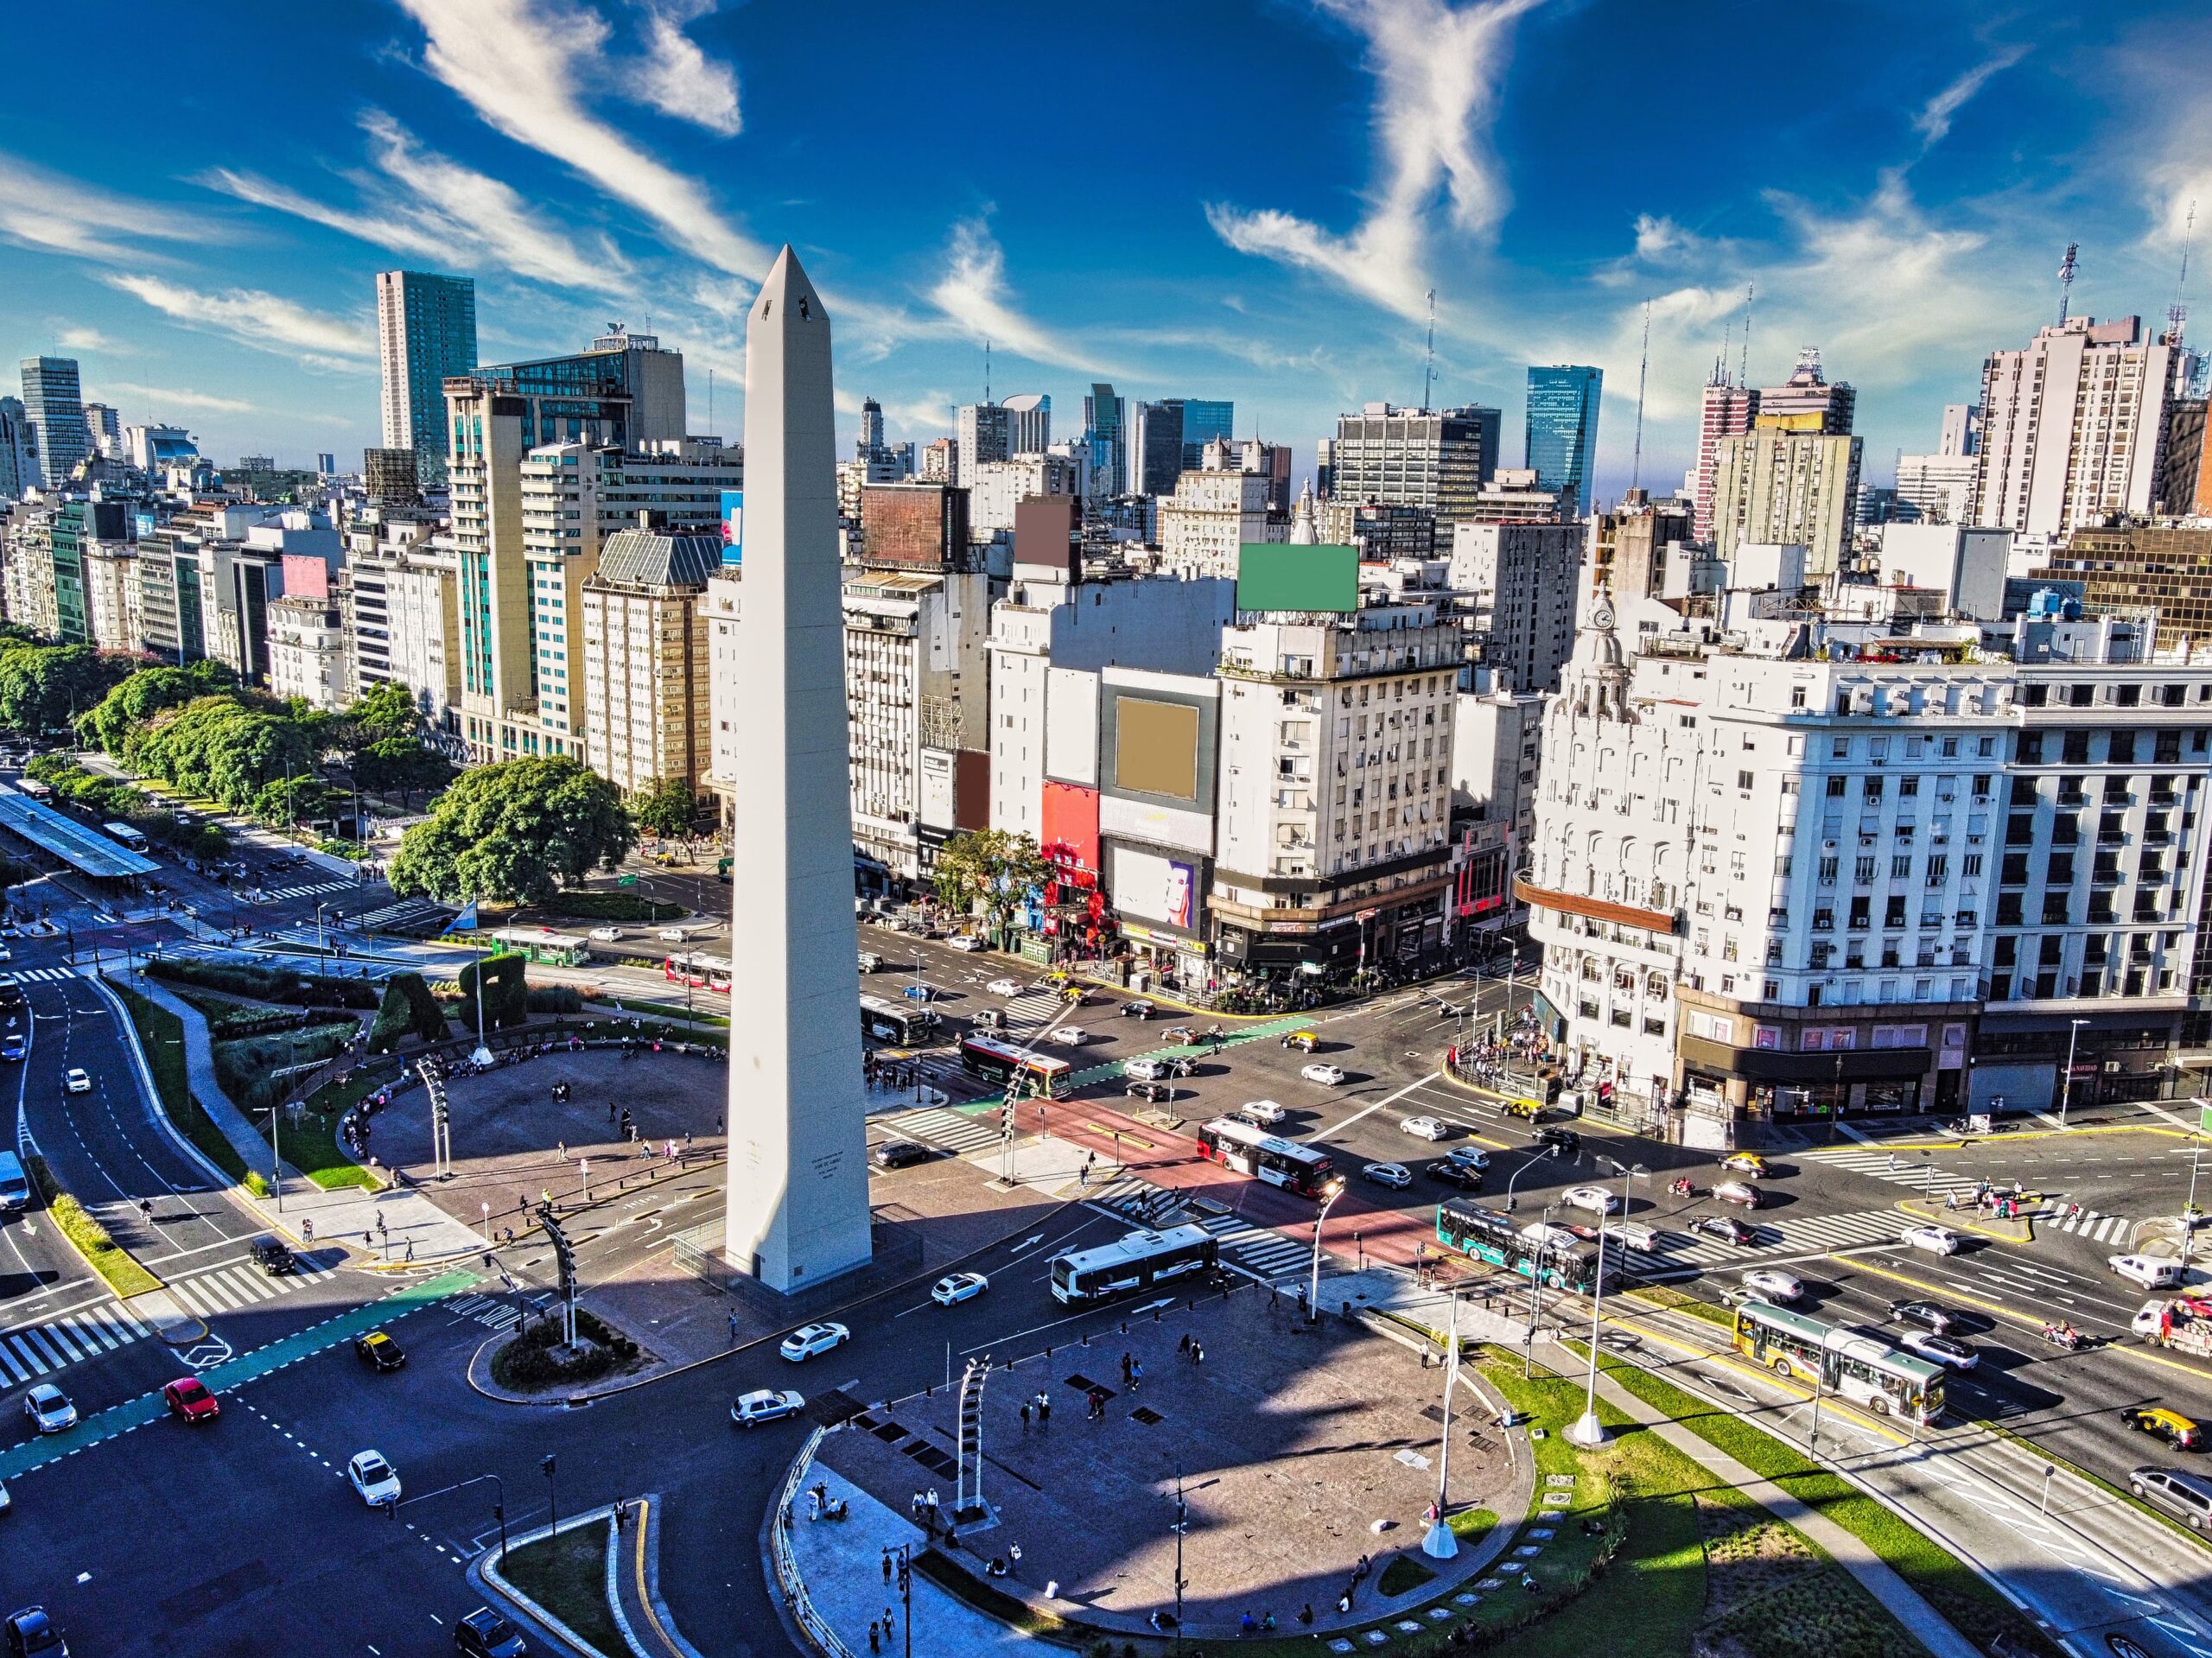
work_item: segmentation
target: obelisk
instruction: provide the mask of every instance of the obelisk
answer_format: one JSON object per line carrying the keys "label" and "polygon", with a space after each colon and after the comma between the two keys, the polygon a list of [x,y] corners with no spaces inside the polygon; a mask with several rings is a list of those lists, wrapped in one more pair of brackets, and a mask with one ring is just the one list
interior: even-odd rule
{"label": "obelisk", "polygon": [[868,1261],[870,1245],[856,953],[829,318],[791,248],[784,247],[753,304],[747,322],[742,582],[734,687],[734,734],[727,1246],[731,1262],[779,1292],[797,1291]]}

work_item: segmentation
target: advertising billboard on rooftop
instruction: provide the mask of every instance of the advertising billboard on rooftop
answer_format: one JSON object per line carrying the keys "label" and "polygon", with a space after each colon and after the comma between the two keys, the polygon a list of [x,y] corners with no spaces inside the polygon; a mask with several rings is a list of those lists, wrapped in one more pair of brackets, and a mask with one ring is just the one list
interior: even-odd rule
{"label": "advertising billboard on rooftop", "polygon": [[1247,543],[1240,548],[1236,603],[1239,611],[1354,612],[1358,608],[1358,551],[1352,546]]}

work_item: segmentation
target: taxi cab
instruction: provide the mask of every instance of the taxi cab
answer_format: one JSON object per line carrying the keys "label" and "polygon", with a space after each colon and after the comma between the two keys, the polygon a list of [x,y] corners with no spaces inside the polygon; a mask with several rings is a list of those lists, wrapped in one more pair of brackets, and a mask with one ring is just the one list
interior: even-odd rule
{"label": "taxi cab", "polygon": [[1541,1116],[1544,1109],[1541,1102],[1524,1098],[1505,1100],[1501,1109],[1507,1116],[1534,1121]]}
{"label": "taxi cab", "polygon": [[2179,1450],[2198,1449],[2203,1442],[2202,1430],[2196,1421],[2175,1411],[2161,1407],[2130,1407],[2120,1413],[2125,1426],[2162,1439]]}
{"label": "taxi cab", "polygon": [[1311,1054],[1320,1045],[1321,1037],[1316,1032],[1307,1029],[1288,1033],[1282,1040],[1282,1046]]}
{"label": "taxi cab", "polygon": [[1758,1153],[1738,1151],[1719,1159],[1719,1166],[1757,1178],[1764,1177],[1767,1171],[1764,1158]]}

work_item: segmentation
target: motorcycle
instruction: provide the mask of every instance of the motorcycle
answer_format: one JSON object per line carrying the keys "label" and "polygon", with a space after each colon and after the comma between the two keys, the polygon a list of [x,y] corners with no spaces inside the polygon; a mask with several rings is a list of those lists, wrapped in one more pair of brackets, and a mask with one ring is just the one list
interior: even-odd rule
{"label": "motorcycle", "polygon": [[1681,1197],[1694,1197],[1694,1187],[1690,1180],[1684,1178],[1671,1182],[1669,1188],[1670,1195]]}
{"label": "motorcycle", "polygon": [[2044,1342],[2067,1351],[2077,1351],[2088,1345],[2090,1338],[2073,1328],[2047,1322],[2043,1326],[2042,1337]]}

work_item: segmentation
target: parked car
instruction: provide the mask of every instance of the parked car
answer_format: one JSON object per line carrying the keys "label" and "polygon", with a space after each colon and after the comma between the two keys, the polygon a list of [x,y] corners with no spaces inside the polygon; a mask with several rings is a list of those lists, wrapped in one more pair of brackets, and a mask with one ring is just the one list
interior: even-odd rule
{"label": "parked car", "polygon": [[1909,1327],[1896,1335],[1895,1344],[1957,1371],[1968,1371],[1977,1368],[1979,1356],[1970,1346],[1950,1337]]}
{"label": "parked car", "polygon": [[1299,1073],[1303,1079],[1322,1085],[1333,1087],[1343,1083],[1348,1076],[1344,1069],[1332,1064],[1317,1063],[1304,1066]]}
{"label": "parked car", "polygon": [[1463,1191],[1478,1191],[1484,1189],[1484,1178],[1483,1171],[1471,1164],[1452,1158],[1441,1158],[1426,1164],[1424,1172],[1433,1179]]}
{"label": "parked car", "polygon": [[69,1648],[42,1606],[33,1605],[11,1613],[0,1624],[0,1631],[4,1631],[9,1658],[67,1658]]}
{"label": "parked car", "polygon": [[1745,1223],[1729,1216],[1704,1214],[1694,1217],[1687,1223],[1687,1229],[1693,1233],[1713,1238],[1737,1247],[1747,1246],[1755,1240],[1755,1230]]}
{"label": "parked car", "polygon": [[803,1395],[793,1390],[762,1389],[741,1395],[733,1404],[730,1413],[733,1421],[741,1426],[751,1426],[794,1415],[803,1409],[805,1402]]}
{"label": "parked car", "polygon": [[1400,1124],[1402,1132],[1433,1142],[1446,1138],[1450,1132],[1448,1126],[1433,1115],[1419,1115],[1404,1118]]}
{"label": "parked car", "polygon": [[1278,1126],[1286,1121],[1288,1114],[1285,1107],[1275,1101],[1262,1099],[1246,1102],[1236,1109],[1236,1115],[1255,1123],[1268,1127]]}
{"label": "parked car", "polygon": [[25,1396],[24,1410],[40,1434],[64,1432],[77,1426],[79,1420],[78,1411],[61,1389],[51,1383],[41,1383],[33,1386]]}
{"label": "parked car", "polygon": [[1762,1199],[1758,1188],[1738,1181],[1727,1181],[1715,1185],[1710,1196],[1717,1202],[1736,1204],[1753,1210],[1761,1206]]}
{"label": "parked car", "polygon": [[509,1620],[486,1606],[464,1616],[455,1626],[454,1642],[456,1653],[462,1658],[526,1658],[529,1648],[519,1629]]}
{"label": "parked car", "polygon": [[366,1505],[372,1508],[398,1502],[402,1494],[402,1483],[397,1471],[380,1453],[372,1448],[355,1453],[348,1461],[347,1479]]}
{"label": "parked car", "polygon": [[2119,1275],[2147,1289],[2171,1288],[2182,1281],[2182,1267],[2178,1259],[2129,1254],[2110,1256],[2107,1260],[2108,1268]]}
{"label": "parked car", "polygon": [[1889,1317],[1900,1322],[1914,1325],[1938,1335],[1948,1334],[1955,1321],[1953,1314],[1926,1300],[1906,1299],[1890,1301],[1887,1310]]}
{"label": "parked car", "polygon": [[927,1160],[931,1155],[930,1148],[917,1142],[903,1140],[888,1140],[878,1143],[870,1149],[870,1159],[878,1168],[895,1169]]}
{"label": "parked car", "polygon": [[1741,1280],[1745,1287],[1768,1300],[1783,1304],[1795,1303],[1804,1295],[1804,1284],[1800,1279],[1777,1268],[1755,1268],[1742,1274]]}
{"label": "parked car", "polygon": [[2202,1531],[2212,1523],[2212,1480],[2183,1471],[2145,1466],[2132,1471],[2129,1488],[2135,1496],[2176,1515],[2193,1529]]}
{"label": "parked car", "polygon": [[2131,1407],[2120,1411],[2121,1421],[2128,1427],[2161,1439],[2180,1450],[2196,1450],[2202,1445],[2202,1430],[2193,1419],[2164,1407]]}
{"label": "parked car", "polygon": [[1562,1201],[1575,1207],[1592,1210],[1602,1215],[1610,1215],[1621,1206],[1618,1196],[1602,1185],[1590,1184],[1569,1187],[1561,1193]]}
{"label": "parked car", "polygon": [[1412,1185],[1412,1173],[1402,1165],[1392,1162],[1375,1162],[1364,1165],[1361,1171],[1363,1177],[1370,1181],[1392,1190],[1403,1190]]}
{"label": "parked car", "polygon": [[942,1306],[951,1306],[979,1296],[988,1289],[988,1280],[986,1274],[971,1271],[963,1271],[950,1274],[939,1280],[931,1290],[931,1300]]}
{"label": "parked car", "polygon": [[780,1345],[779,1353],[787,1362],[798,1363],[834,1349],[851,1339],[849,1329],[840,1322],[817,1322],[801,1326],[786,1337]]}
{"label": "parked car", "polygon": [[162,1388],[162,1397],[165,1407],[171,1414],[188,1423],[213,1422],[220,1417],[220,1406],[218,1397],[196,1376],[187,1376],[173,1381]]}
{"label": "parked car", "polygon": [[72,1095],[89,1093],[93,1086],[87,1072],[80,1068],[71,1068],[64,1072],[64,1084],[66,1092]]}
{"label": "parked car", "polygon": [[986,941],[972,934],[960,934],[949,940],[949,948],[965,953],[971,953],[983,950],[988,948]]}
{"label": "parked car", "polygon": [[1960,1234],[1944,1227],[1931,1224],[1906,1228],[1900,1235],[1900,1242],[1907,1247],[1948,1256],[1957,1254],[1963,1242]]}

